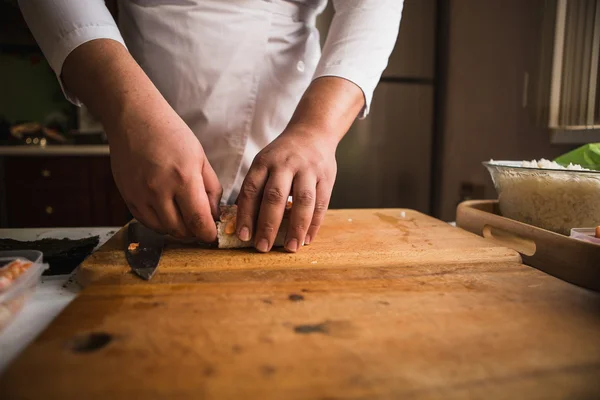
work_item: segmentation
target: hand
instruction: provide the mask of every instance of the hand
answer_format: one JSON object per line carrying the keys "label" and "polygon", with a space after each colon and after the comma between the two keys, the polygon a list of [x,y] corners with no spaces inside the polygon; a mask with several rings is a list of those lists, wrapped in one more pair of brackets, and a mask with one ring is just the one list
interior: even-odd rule
{"label": "hand", "polygon": [[[238,199],[237,233],[241,240],[248,241],[255,230],[255,248],[262,252],[268,252],[272,247],[282,220],[289,194],[293,197],[292,209],[285,241],[285,249],[295,253],[301,245],[310,243],[316,236],[327,210],[336,175],[337,167],[335,157],[336,144],[326,140],[317,134],[299,127],[290,127],[257,155],[242,185]],[[259,219],[254,226],[257,214]]]}
{"label": "hand", "polygon": [[238,199],[237,234],[242,241],[249,241],[255,231],[255,247],[262,252],[268,252],[272,247],[282,220],[288,195],[292,194],[293,202],[288,231],[285,240],[285,248],[293,253],[303,244],[310,244],[315,238],[327,210],[337,170],[335,155],[337,145],[349,128],[364,104],[364,94],[357,85],[343,78],[325,76],[313,81],[301,99],[285,131],[257,155],[242,185]]}
{"label": "hand", "polygon": [[142,223],[155,231],[169,234],[177,238],[194,237],[206,242],[214,242],[217,234],[214,219],[218,217],[218,206],[222,192],[222,188],[214,171],[210,165],[198,140],[187,126],[167,104],[161,109],[156,108],[150,112],[144,107],[136,107],[116,124],[111,124],[111,130],[107,132],[110,143],[112,169],[116,184],[134,217]]}
{"label": "hand", "polygon": [[67,89],[81,99],[102,123],[109,140],[113,173],[117,186],[135,218],[153,230],[179,237],[195,237],[207,242],[216,240],[216,225],[213,218],[217,218],[217,209],[222,190],[216,175],[206,158],[202,146],[187,126],[170,106],[124,47],[117,42],[107,39],[97,39],[85,43],[72,51],[65,61],[61,75]]}

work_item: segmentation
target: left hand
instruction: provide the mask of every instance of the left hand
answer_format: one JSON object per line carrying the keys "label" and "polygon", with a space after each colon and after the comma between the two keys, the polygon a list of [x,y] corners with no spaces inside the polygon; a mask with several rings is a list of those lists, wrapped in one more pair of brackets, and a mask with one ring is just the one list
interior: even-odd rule
{"label": "left hand", "polygon": [[289,194],[294,198],[284,246],[288,251],[295,252],[304,244],[310,244],[315,238],[327,210],[337,171],[335,156],[337,146],[362,108],[365,100],[362,90],[355,84],[343,78],[326,76],[314,80],[305,92],[284,132],[256,156],[243,183],[238,197],[237,234],[241,241],[248,241],[254,234],[256,250],[266,253],[272,248],[281,223]]}
{"label": "left hand", "polygon": [[335,155],[337,144],[309,128],[290,125],[282,134],[257,155],[242,185],[238,199],[237,234],[240,239],[246,241],[250,239],[255,231],[255,248],[261,252],[268,252],[272,247],[282,220],[289,194],[294,198],[288,229],[285,240],[286,251],[295,252],[304,244],[309,244],[316,236],[327,210],[337,171]]}

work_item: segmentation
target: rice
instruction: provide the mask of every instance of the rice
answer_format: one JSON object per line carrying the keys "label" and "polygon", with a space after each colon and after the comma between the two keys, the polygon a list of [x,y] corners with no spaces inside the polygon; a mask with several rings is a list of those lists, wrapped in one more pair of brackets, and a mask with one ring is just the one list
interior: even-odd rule
{"label": "rice", "polygon": [[579,170],[590,171],[584,168],[580,165],[571,163],[566,167],[563,166],[553,161],[551,161],[544,159],[540,159],[542,160],[523,161],[521,165],[522,167],[531,168],[553,169],[566,170]]}
{"label": "rice", "polygon": [[[600,224],[600,173],[580,173],[576,171],[587,171],[579,165],[571,165],[564,167],[551,161],[542,159],[504,165],[498,162],[489,163],[489,168],[499,196],[499,202],[501,213],[506,217],[562,234],[569,235],[571,228],[593,227]],[[525,169],[512,167],[525,167]]]}
{"label": "rice", "polygon": [[[226,249],[241,248],[246,248],[253,247],[255,243],[251,240],[243,242],[237,237],[236,230],[236,221],[237,207],[235,204],[230,206],[221,206],[220,210],[221,212],[220,219],[217,223],[217,230],[218,248]],[[280,247],[284,246],[284,241],[288,226],[289,219],[285,217],[282,221],[274,242],[273,247]],[[288,210],[292,207],[288,202]]]}

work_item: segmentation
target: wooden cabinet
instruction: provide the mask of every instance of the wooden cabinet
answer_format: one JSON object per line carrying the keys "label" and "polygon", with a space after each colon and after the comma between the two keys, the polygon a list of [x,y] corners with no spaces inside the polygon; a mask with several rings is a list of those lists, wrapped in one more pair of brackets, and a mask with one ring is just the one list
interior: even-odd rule
{"label": "wooden cabinet", "polygon": [[6,226],[10,228],[41,227],[111,226],[119,226],[125,224],[131,216],[114,183],[111,172],[109,158],[105,156],[69,157],[40,157],[12,156],[3,159],[4,174],[5,220]]}

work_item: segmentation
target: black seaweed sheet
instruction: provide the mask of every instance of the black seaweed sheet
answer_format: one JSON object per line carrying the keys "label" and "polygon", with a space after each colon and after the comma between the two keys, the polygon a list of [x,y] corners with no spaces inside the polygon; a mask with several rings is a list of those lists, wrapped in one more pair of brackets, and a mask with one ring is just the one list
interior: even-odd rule
{"label": "black seaweed sheet", "polygon": [[48,263],[50,268],[44,272],[44,275],[55,275],[68,274],[72,272],[76,266],[80,264],[92,251],[99,244],[99,235],[82,239],[53,239],[47,238],[34,241],[21,241],[10,239],[0,239],[0,251],[17,250],[38,250],[42,252],[44,256],[44,262]]}

